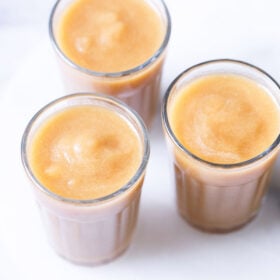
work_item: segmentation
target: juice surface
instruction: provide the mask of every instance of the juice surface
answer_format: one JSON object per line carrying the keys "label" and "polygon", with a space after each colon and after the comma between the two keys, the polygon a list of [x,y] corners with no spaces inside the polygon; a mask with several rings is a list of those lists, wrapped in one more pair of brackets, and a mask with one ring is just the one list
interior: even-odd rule
{"label": "juice surface", "polygon": [[276,139],[279,134],[280,128],[280,123],[279,110],[276,104],[265,89],[252,80],[237,75],[225,74],[218,74],[198,78],[186,86],[175,96],[168,113],[172,129],[177,138],[185,148],[200,158],[213,163],[230,164],[242,162],[250,159],[264,152]]}
{"label": "juice surface", "polygon": [[78,65],[91,70],[101,72],[117,72],[127,70],[142,64],[147,60],[159,49],[164,37],[164,28],[162,20],[155,10],[143,0],[76,0],[66,9],[61,18],[59,25],[57,34],[58,42],[63,52],[73,61]]}
{"label": "juice surface", "polygon": [[141,143],[135,131],[116,113],[104,107],[86,106],[71,107],[55,114],[48,119],[38,129],[32,141],[29,156],[31,169],[41,184],[54,193],[66,198],[85,200],[86,199],[94,199],[108,195],[116,191],[126,184],[133,176],[140,165],[142,153]]}

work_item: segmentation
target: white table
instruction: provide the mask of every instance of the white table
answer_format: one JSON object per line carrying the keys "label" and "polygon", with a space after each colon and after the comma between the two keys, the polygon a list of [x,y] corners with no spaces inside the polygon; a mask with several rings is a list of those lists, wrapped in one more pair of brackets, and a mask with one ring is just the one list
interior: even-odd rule
{"label": "white table", "polygon": [[[107,265],[95,267],[83,267],[71,264],[57,256],[48,245],[34,200],[20,162],[20,144],[21,136],[27,122],[36,111],[47,102],[64,94],[52,50],[46,32],[40,36],[40,44],[18,65],[12,78],[2,89],[0,96],[0,124],[2,129],[0,151],[1,158],[0,235],[0,279],[38,279],[42,280],[59,279],[187,279],[271,279],[280,279],[280,187],[279,162],[270,191],[259,215],[254,221],[239,231],[222,235],[202,233],[186,224],[178,215],[176,211],[169,161],[161,129],[159,113],[151,132],[152,152],[142,196],[138,225],[132,244],[126,253],[115,261]],[[278,0],[247,1],[197,0],[190,1],[168,0],[173,25],[168,57],[164,72],[162,91],[162,96],[168,85],[181,71],[195,63],[216,58],[234,58],[248,61],[262,67],[280,81],[280,37]]]}

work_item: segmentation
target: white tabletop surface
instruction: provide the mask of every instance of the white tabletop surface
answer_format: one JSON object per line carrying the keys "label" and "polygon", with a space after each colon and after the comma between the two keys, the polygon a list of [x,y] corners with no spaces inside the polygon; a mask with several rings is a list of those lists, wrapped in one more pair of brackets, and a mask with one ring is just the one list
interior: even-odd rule
{"label": "white tabletop surface", "polygon": [[[0,125],[2,129],[0,141],[1,168],[0,225],[0,279],[49,279],[175,279],[280,279],[280,187],[279,162],[274,174],[273,182],[264,204],[257,218],[241,230],[223,235],[202,233],[186,224],[177,214],[168,156],[161,130],[159,113],[151,132],[151,144],[152,151],[142,195],[138,224],[132,244],[125,254],[112,263],[96,267],[83,267],[71,264],[57,256],[48,245],[34,200],[20,162],[20,142],[22,133],[27,122],[36,111],[47,102],[64,94],[54,57],[48,38],[47,29],[46,17],[51,1],[37,1],[35,6],[30,5],[24,8],[29,14],[42,13],[42,18],[37,15],[33,21],[23,17],[23,22],[17,22],[9,8],[19,5],[19,1],[0,2],[0,12],[5,11],[6,18],[0,18],[0,37],[2,50],[0,56]],[[172,35],[169,47],[169,53],[164,71],[162,96],[170,83],[181,71],[194,64],[206,60],[217,58],[232,58],[244,60],[260,66],[280,81],[280,36],[279,11],[280,5],[278,0],[237,0],[233,1],[213,0],[166,0],[172,19]]]}

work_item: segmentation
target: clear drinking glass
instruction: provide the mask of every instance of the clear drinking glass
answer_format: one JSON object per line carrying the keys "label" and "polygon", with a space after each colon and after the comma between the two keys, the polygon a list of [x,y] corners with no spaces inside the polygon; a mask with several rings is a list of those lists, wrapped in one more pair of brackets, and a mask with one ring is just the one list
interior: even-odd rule
{"label": "clear drinking glass", "polygon": [[164,61],[171,30],[171,24],[169,12],[165,4],[162,0],[144,0],[160,15],[165,27],[165,35],[161,45],[157,51],[146,61],[142,64],[130,69],[120,72],[109,72],[105,73],[93,71],[82,67],[73,62],[70,58],[65,55],[58,42],[57,37],[57,31],[58,23],[64,11],[74,0],[58,0],[55,5],[50,16],[49,27],[50,38],[58,58],[58,62],[60,67],[65,88],[67,93],[80,92],[101,92],[119,98],[139,113],[148,127],[150,127],[157,109],[159,97],[162,71]]}
{"label": "clear drinking glass", "polygon": [[[42,219],[46,229],[48,238],[52,246],[59,255],[71,261],[82,264],[96,264],[109,261],[122,253],[129,246],[135,227],[137,220],[140,196],[146,168],[149,156],[149,142],[146,129],[142,120],[126,105],[118,101],[111,97],[97,94],[75,94],[60,98],[47,105],[36,114],[34,116],[29,123],[23,135],[21,149],[23,166],[29,178],[35,194],[35,197],[40,209]],[[66,108],[81,105],[97,106],[112,110],[121,116],[132,128],[137,134],[142,144],[142,158],[140,166],[129,182],[114,193],[97,199],[87,200],[79,200],[62,197],[50,191],[40,183],[32,171],[29,159],[29,153],[31,142],[38,128],[53,114]]]}
{"label": "clear drinking glass", "polygon": [[280,98],[280,91],[279,86],[272,77],[260,69],[252,65],[240,61],[226,60],[215,60],[199,64],[188,69],[179,75],[170,86],[164,98],[162,113],[163,128],[165,133],[167,143],[173,160],[174,174],[177,196],[177,204],[178,210],[184,219],[194,226],[206,231],[221,232],[226,232],[240,227],[252,219],[258,211],[262,202],[268,186],[271,171],[279,149],[280,136],[278,136],[270,147],[257,156],[249,160],[234,164],[218,164],[203,160],[184,147],[176,137],[170,125],[169,119],[170,105],[180,90],[199,77],[203,77],[213,74],[236,74],[250,79],[266,89],[266,91],[272,98],[279,110]]}

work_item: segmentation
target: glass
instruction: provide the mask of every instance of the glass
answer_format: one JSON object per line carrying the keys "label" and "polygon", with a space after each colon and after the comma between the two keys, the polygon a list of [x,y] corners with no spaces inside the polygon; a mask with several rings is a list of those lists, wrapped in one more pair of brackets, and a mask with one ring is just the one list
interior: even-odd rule
{"label": "glass", "polygon": [[49,29],[50,38],[56,52],[65,87],[68,93],[79,92],[101,92],[119,98],[139,113],[148,127],[150,127],[156,112],[158,104],[162,71],[164,61],[171,30],[171,24],[169,12],[164,2],[160,0],[153,0],[145,1],[160,15],[165,27],[165,36],[159,49],[146,61],[137,67],[120,72],[105,73],[92,71],[78,65],[66,56],[60,47],[57,38],[57,29],[58,23],[64,11],[75,0],[58,0],[55,5],[50,16]]}
{"label": "glass", "polygon": [[[122,253],[129,246],[135,227],[137,220],[140,196],[146,168],[149,156],[149,142],[146,129],[142,120],[130,109],[124,104],[110,97],[97,94],[75,94],[60,98],[52,102],[40,110],[30,121],[23,135],[21,151],[23,166],[30,180],[40,209],[43,222],[50,242],[52,246],[58,254],[67,259],[74,262],[84,264],[95,264],[109,261]],[[67,108],[80,105],[86,105],[102,107],[112,110],[119,114],[122,118],[128,122],[131,127],[135,131],[141,142],[143,154],[140,166],[135,174],[128,183],[114,193],[97,199],[87,200],[79,200],[64,198],[50,191],[41,184],[33,173],[30,167],[29,158],[30,143],[39,127],[53,114]]]}
{"label": "glass", "polygon": [[267,92],[275,102],[278,109],[280,104],[279,85],[266,73],[260,69],[252,65],[239,61],[225,59],[205,62],[194,66],[181,73],[173,82],[170,86],[164,98],[162,112],[163,128],[165,133],[166,139],[174,165],[174,174],[177,196],[177,204],[178,210],[182,217],[192,225],[206,231],[221,232],[227,232],[238,228],[244,225],[252,219],[257,213],[262,202],[268,186],[271,170],[278,153],[280,137],[279,135],[272,145],[262,153],[252,159],[242,162],[234,164],[218,164],[203,160],[184,147],[176,137],[170,125],[169,119],[170,105],[180,90],[193,81],[198,78],[213,74],[233,74],[242,76],[250,79],[265,88]]}

